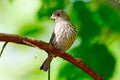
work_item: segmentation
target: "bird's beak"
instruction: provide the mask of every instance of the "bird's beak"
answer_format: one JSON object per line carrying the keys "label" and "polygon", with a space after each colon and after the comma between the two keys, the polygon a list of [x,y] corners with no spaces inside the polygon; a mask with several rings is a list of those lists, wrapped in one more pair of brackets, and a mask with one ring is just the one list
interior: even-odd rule
{"label": "bird's beak", "polygon": [[53,20],[55,20],[55,17],[52,15],[50,18]]}

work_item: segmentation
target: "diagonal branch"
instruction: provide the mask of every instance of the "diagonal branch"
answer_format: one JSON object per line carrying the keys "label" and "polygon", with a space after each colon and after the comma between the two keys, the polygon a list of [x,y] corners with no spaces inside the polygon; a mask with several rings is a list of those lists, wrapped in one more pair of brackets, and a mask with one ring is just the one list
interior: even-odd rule
{"label": "diagonal branch", "polygon": [[81,69],[89,75],[95,80],[103,80],[103,78],[98,74],[94,71],[80,59],[79,58],[75,58],[69,54],[60,50],[49,44],[43,41],[34,39],[32,38],[22,36],[18,35],[10,34],[0,33],[0,41],[9,42],[11,42],[20,44],[29,45],[27,46],[37,47],[45,51],[49,54],[51,54],[51,53],[64,59],[70,62],[76,66]]}

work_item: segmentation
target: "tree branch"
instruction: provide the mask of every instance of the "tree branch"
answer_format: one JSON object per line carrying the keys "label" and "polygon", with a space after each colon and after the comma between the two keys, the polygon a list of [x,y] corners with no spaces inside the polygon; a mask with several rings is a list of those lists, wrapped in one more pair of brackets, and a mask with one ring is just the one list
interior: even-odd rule
{"label": "tree branch", "polygon": [[0,41],[8,42],[12,42],[20,44],[29,45],[27,46],[37,47],[45,51],[49,54],[51,54],[51,53],[64,59],[70,62],[76,66],[81,69],[89,75],[95,80],[103,80],[103,78],[98,74],[94,71],[80,59],[79,58],[75,58],[69,54],[60,50],[56,48],[50,44],[40,40],[38,40],[31,38],[18,35],[9,34],[1,33],[0,34]]}

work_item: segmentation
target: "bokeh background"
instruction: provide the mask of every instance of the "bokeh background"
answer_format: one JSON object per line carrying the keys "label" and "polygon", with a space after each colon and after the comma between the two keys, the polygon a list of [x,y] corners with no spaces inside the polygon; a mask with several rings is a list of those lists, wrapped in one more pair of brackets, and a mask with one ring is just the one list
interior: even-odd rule
{"label": "bokeh background", "polygon": [[[77,39],[73,45],[67,52],[72,53],[70,54],[78,58],[82,58],[85,63],[87,64],[98,73],[106,80],[119,80],[120,78],[120,21],[120,6],[119,1],[115,0],[0,0],[0,32],[3,33],[19,34],[19,35],[32,37],[33,38],[42,40],[48,43],[53,30],[55,23],[50,19],[51,13],[57,9],[61,9],[65,11],[69,16],[73,24],[77,27],[78,31]],[[19,44],[9,43],[6,47],[0,59],[0,80],[47,80],[47,72],[41,71],[39,69],[40,66],[47,56],[47,54],[42,50],[36,49],[38,48],[33,48]],[[81,70],[80,70],[76,67],[70,63],[58,57],[52,61],[51,66],[51,80],[93,80],[93,79]],[[2,49],[3,42],[0,42],[0,49]]]}

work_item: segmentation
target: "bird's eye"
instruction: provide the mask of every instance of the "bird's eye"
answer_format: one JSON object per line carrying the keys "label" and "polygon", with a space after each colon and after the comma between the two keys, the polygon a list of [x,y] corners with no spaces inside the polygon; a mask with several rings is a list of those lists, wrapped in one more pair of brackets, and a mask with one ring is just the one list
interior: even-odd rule
{"label": "bird's eye", "polygon": [[57,15],[58,16],[60,16],[59,12]]}

